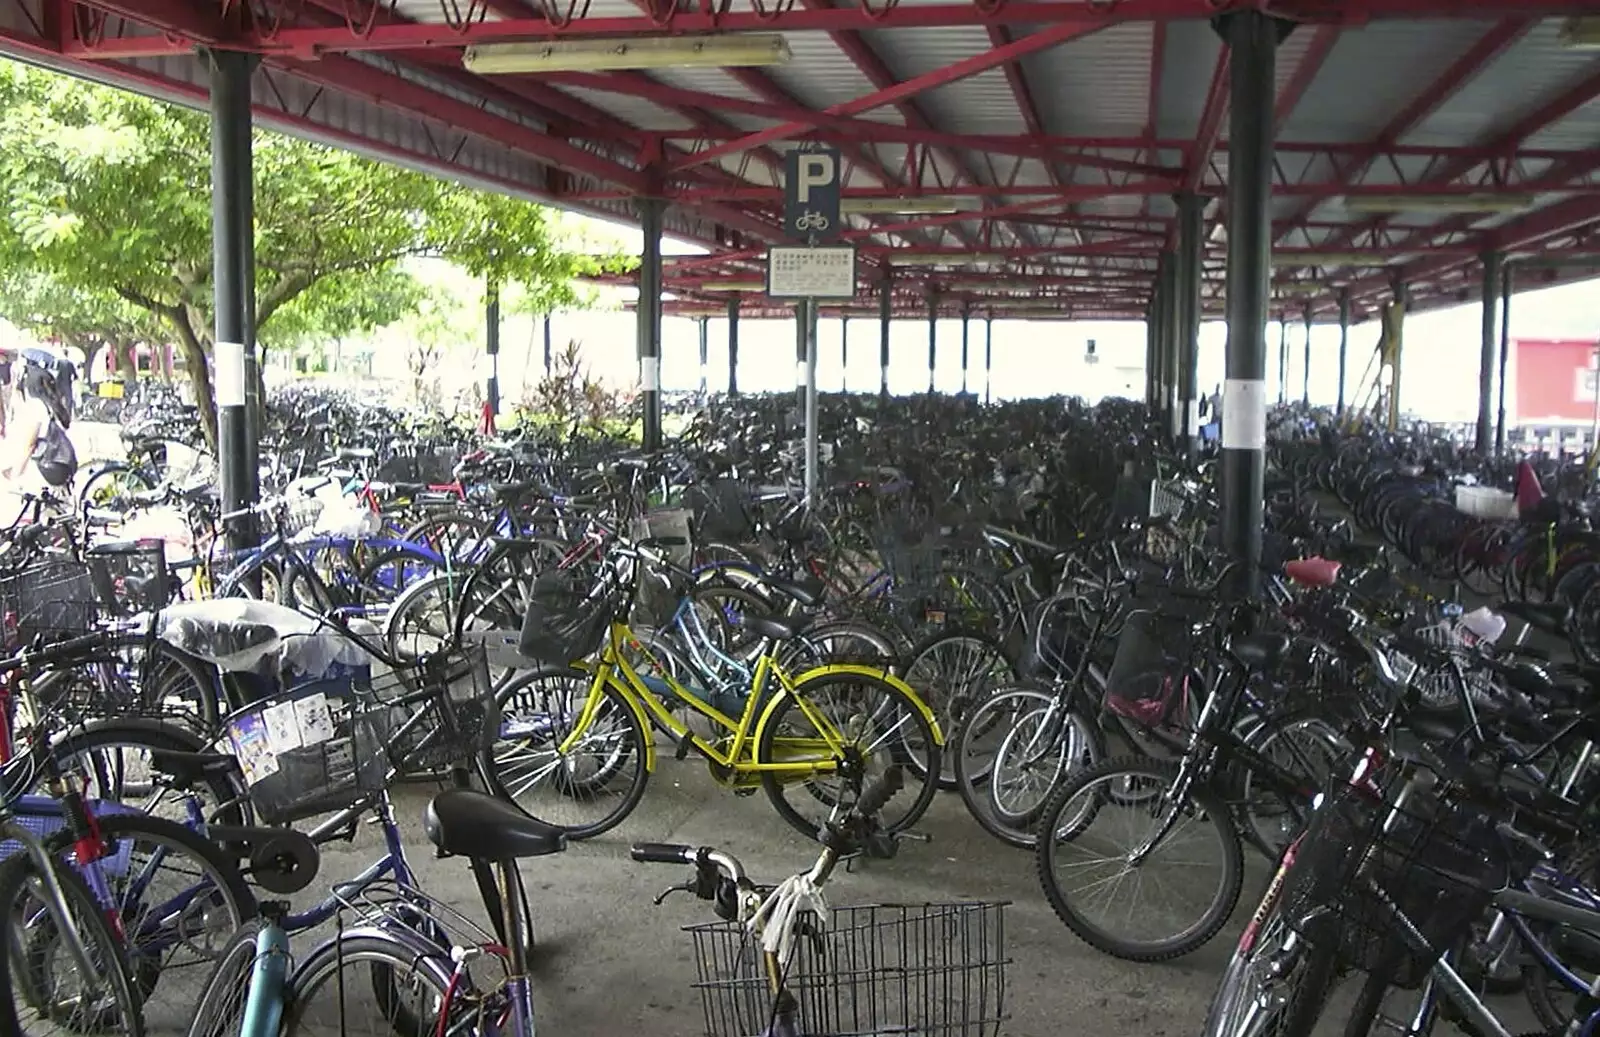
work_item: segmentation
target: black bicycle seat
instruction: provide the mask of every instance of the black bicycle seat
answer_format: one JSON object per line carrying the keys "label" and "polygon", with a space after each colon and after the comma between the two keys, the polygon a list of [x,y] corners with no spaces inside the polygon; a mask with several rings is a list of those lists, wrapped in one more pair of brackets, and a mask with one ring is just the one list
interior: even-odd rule
{"label": "black bicycle seat", "polygon": [[821,580],[814,577],[808,577],[796,580],[791,580],[768,577],[763,577],[760,583],[783,595],[792,598],[804,607],[813,607],[820,603],[825,594],[826,586]]}
{"label": "black bicycle seat", "polygon": [[782,641],[791,640],[799,636],[809,624],[808,617],[740,614],[738,618],[739,625],[763,637]]}
{"label": "black bicycle seat", "polygon": [[563,831],[531,817],[509,802],[474,790],[455,788],[438,793],[429,803],[424,816],[424,831],[431,842],[444,854],[496,862],[554,854],[566,850],[567,840]]}
{"label": "black bicycle seat", "polygon": [[1287,655],[1292,642],[1287,635],[1276,633],[1261,633],[1235,639],[1231,646],[1232,653],[1241,663],[1254,672],[1271,672],[1279,666]]}

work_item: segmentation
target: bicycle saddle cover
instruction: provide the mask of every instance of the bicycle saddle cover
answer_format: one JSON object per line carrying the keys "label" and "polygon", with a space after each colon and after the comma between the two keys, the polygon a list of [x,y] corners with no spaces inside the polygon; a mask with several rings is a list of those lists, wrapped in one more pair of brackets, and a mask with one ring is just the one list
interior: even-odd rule
{"label": "bicycle saddle cover", "polygon": [[1284,573],[1292,582],[1309,587],[1328,587],[1335,584],[1341,568],[1341,563],[1320,557],[1313,557],[1287,562],[1284,567]]}
{"label": "bicycle saddle cover", "polygon": [[511,803],[474,790],[454,788],[439,793],[429,803],[424,816],[424,831],[431,842],[444,854],[495,862],[554,854],[566,850],[567,842],[564,831],[531,817]]}

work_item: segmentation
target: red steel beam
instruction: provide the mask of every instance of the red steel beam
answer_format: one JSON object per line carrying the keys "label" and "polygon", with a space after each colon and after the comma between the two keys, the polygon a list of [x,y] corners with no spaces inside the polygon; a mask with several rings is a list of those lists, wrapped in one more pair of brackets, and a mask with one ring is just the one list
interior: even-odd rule
{"label": "red steel beam", "polygon": [[[306,56],[329,52],[424,47],[460,47],[475,43],[523,39],[774,31],[814,31],[835,32],[986,25],[1037,26],[1089,22],[1103,26],[1125,22],[1212,18],[1231,9],[1260,8],[1260,0],[1119,0],[1115,3],[1064,3],[1051,0],[1014,0],[999,4],[954,3],[776,9],[751,3],[747,10],[731,10],[720,4],[662,4],[663,16],[586,16],[559,25],[542,18],[508,18],[473,22],[456,30],[447,25],[379,26],[369,30],[285,28],[273,33],[252,33],[222,25],[197,7],[174,0],[94,0],[95,7],[172,36],[130,37],[104,40],[94,48],[75,43],[73,55],[112,58],[169,56],[185,52],[196,44],[214,43],[242,49]],[[1272,7],[1277,14],[1310,22],[1357,26],[1376,20],[1519,17],[1524,19],[1593,13],[1593,0],[1345,0],[1335,8],[1324,0],[1281,0]]]}
{"label": "red steel beam", "polygon": [[[1533,21],[1524,16],[1506,18],[1497,23],[1387,123],[1372,141],[1352,156],[1348,164],[1337,166],[1337,176],[1347,182],[1354,181],[1387,151],[1459,91],[1467,82],[1524,35],[1532,27]],[[1291,214],[1289,227],[1277,235],[1279,240],[1316,208],[1314,201]]]}
{"label": "red steel beam", "polygon": [[[856,115],[911,98],[927,90],[957,82],[995,67],[1086,34],[1099,27],[1093,23],[1061,22],[1018,40],[1006,47],[992,49],[851,101],[829,106],[821,115]],[[674,165],[674,170],[803,134],[816,124],[816,116],[810,116],[746,135],[740,139],[723,143],[695,154],[683,162]]]}

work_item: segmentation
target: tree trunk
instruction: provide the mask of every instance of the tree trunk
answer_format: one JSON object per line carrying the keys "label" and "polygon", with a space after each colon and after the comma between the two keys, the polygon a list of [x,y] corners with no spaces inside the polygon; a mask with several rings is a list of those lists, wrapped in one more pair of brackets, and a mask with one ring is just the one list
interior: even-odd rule
{"label": "tree trunk", "polygon": [[129,390],[138,383],[138,374],[134,343],[123,340],[115,340],[110,345],[119,379]]}
{"label": "tree trunk", "polygon": [[162,313],[176,331],[194,393],[205,442],[215,457],[218,451],[216,405],[205,346],[189,321],[187,313],[180,307]]}

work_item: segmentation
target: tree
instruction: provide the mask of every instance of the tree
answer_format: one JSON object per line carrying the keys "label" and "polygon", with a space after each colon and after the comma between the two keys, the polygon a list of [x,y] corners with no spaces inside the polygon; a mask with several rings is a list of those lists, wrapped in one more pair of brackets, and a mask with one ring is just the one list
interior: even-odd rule
{"label": "tree", "polygon": [[110,349],[121,381],[131,384],[137,380],[136,346],[166,340],[160,320],[154,315],[123,300],[111,291],[75,289],[44,272],[13,267],[0,270],[0,314],[13,324],[36,335],[82,351],[87,361],[103,348]]}
{"label": "tree", "polygon": [[[210,147],[208,119],[202,114],[15,63],[4,64],[0,78],[0,268],[31,271],[65,290],[103,299],[108,295],[158,320],[184,354],[208,433],[214,444],[214,401],[207,363],[212,343]],[[261,130],[254,144],[257,339],[264,344],[333,338],[389,323],[416,308],[423,294],[399,265],[409,256],[437,256],[457,262],[475,277],[518,286],[556,306],[573,299],[572,278],[621,266],[622,260],[589,256],[564,247],[554,215],[542,207]]]}

